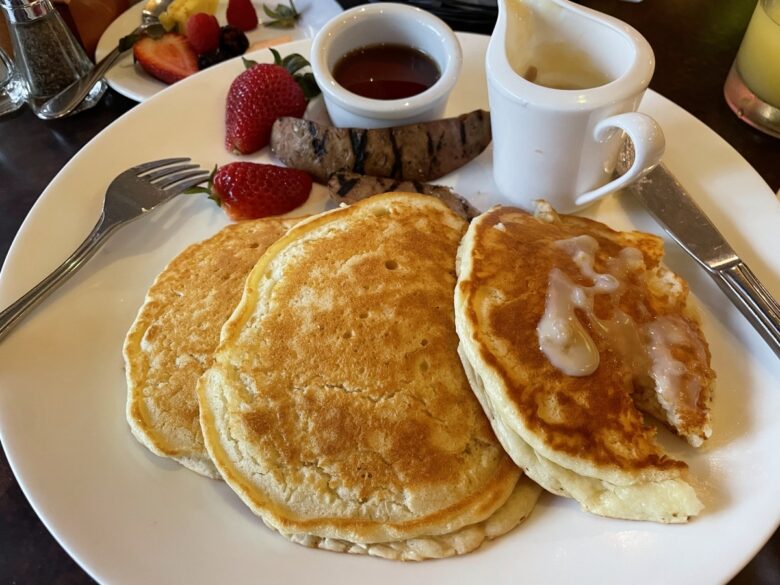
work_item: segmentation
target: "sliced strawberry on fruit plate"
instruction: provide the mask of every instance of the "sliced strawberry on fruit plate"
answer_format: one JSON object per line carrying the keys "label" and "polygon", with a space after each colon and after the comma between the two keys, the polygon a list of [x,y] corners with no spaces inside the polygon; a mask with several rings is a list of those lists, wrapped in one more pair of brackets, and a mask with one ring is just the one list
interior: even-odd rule
{"label": "sliced strawberry on fruit plate", "polygon": [[224,209],[229,218],[235,221],[260,218],[287,213],[298,207],[308,199],[312,186],[312,178],[304,171],[268,164],[245,162],[233,162],[216,169],[210,178],[208,188],[190,188],[189,193],[206,193]]}
{"label": "sliced strawberry on fruit plate", "polygon": [[220,40],[220,26],[215,16],[210,14],[201,12],[191,15],[188,19],[186,25],[187,38],[190,44],[197,54],[201,55],[213,52],[219,48]]}
{"label": "sliced strawberry on fruit plate", "polygon": [[247,70],[243,72],[233,81],[228,92],[226,110],[226,134],[225,145],[227,149],[238,154],[250,154],[265,147],[269,142],[272,125],[278,117],[286,116],[301,117],[306,109],[307,101],[318,94],[319,90],[311,73],[300,74],[296,72],[310,64],[301,55],[291,54],[282,59],[277,51],[270,49],[274,56],[274,63],[257,63],[244,59]]}
{"label": "sliced strawberry on fruit plate", "polygon": [[234,26],[245,32],[252,30],[258,26],[258,16],[255,8],[250,0],[229,0],[226,14],[229,25]]}
{"label": "sliced strawberry on fruit plate", "polygon": [[166,33],[157,39],[145,36],[136,41],[133,47],[134,60],[148,73],[166,84],[171,84],[184,78],[198,71],[197,56],[185,36],[175,33]]}

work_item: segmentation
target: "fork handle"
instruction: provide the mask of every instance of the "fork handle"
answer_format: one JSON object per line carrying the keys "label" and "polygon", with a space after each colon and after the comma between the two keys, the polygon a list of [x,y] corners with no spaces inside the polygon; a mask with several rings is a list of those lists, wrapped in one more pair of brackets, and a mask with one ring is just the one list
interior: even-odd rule
{"label": "fork handle", "polygon": [[779,358],[780,356],[780,306],[746,264],[739,262],[733,265],[714,273],[717,282],[726,295],[732,299],[737,307],[758,332]]}
{"label": "fork handle", "polygon": [[92,257],[106,237],[113,231],[113,227],[104,225],[104,218],[102,214],[100,219],[84,241],[65,261],[33,288],[0,313],[0,342],[8,334],[13,327],[23,320],[30,311],[68,279],[88,260]]}

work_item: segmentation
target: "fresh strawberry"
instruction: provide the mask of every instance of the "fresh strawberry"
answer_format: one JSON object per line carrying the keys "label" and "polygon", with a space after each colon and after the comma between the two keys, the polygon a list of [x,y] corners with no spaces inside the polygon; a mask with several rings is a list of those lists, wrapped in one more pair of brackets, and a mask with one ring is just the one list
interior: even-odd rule
{"label": "fresh strawberry", "polygon": [[243,31],[250,31],[257,27],[258,23],[258,17],[255,8],[250,0],[229,0],[227,10],[227,20],[230,25],[234,26]]}
{"label": "fresh strawberry", "polygon": [[191,15],[188,19],[186,25],[187,38],[190,44],[198,55],[201,55],[213,52],[219,47],[220,37],[220,26],[215,16],[202,12]]}
{"label": "fresh strawberry", "polygon": [[156,40],[145,35],[132,46],[135,60],[147,73],[168,84],[178,81],[198,71],[197,56],[184,36],[176,33],[166,33]]}
{"label": "fresh strawberry", "polygon": [[233,162],[215,170],[209,180],[208,188],[197,187],[187,191],[191,193],[205,192],[222,207],[230,218],[235,221],[253,219],[286,213],[298,207],[308,199],[312,185],[312,179],[305,171],[273,165],[245,162]]}
{"label": "fresh strawberry", "polygon": [[276,119],[283,116],[301,117],[306,109],[307,100],[319,93],[319,89],[313,81],[312,73],[294,75],[296,71],[309,64],[301,55],[293,54],[281,59],[279,53],[272,49],[275,59],[275,64],[258,64],[244,59],[245,65],[249,68],[234,80],[228,92],[226,110],[226,135],[225,144],[227,149],[238,154],[250,154],[265,147],[270,141],[271,128]]}

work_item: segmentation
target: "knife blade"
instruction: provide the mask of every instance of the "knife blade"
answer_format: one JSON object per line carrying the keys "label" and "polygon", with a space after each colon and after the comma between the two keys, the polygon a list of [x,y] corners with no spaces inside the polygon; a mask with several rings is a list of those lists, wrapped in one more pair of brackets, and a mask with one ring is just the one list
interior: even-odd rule
{"label": "knife blade", "polygon": [[780,305],[731,247],[716,227],[672,174],[661,164],[637,181],[624,189],[640,202],[665,230],[698,264],[702,266],[773,350],[776,356],[780,357]]}

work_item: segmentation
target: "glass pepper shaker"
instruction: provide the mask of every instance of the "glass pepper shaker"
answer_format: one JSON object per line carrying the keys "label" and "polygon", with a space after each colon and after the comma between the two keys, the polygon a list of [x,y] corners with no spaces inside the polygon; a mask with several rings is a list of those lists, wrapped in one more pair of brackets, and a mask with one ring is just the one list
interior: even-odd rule
{"label": "glass pepper shaker", "polygon": [[[36,114],[46,101],[73,83],[89,73],[93,65],[49,0],[0,0],[0,5],[6,12],[17,72],[27,86],[27,103]],[[90,108],[98,102],[107,87],[102,79],[74,112]]]}

